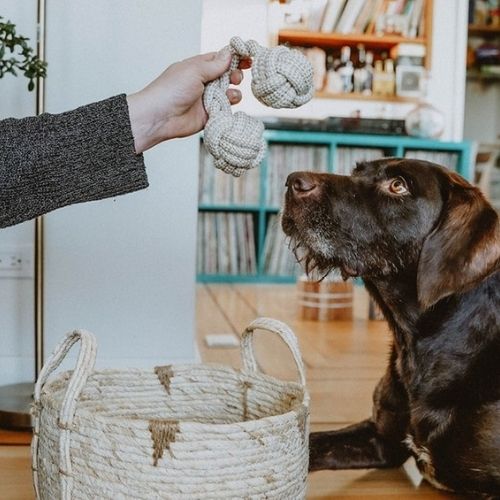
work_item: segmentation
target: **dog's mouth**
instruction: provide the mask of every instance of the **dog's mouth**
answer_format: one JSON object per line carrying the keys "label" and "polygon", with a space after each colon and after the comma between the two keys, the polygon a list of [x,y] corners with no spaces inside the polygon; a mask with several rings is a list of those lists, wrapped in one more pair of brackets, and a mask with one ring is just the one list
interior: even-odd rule
{"label": "dog's mouth", "polygon": [[[326,244],[318,243],[318,238],[312,237],[308,238],[304,238],[301,232],[297,231],[295,225],[288,225],[284,224],[283,229],[288,238],[288,245],[295,257],[297,261],[302,267],[309,278],[321,281],[328,275],[334,271],[338,270],[344,280],[354,277],[358,277],[360,273],[356,265],[344,263],[336,253],[335,245],[330,241]],[[311,230],[309,234],[313,234]]]}
{"label": "dog's mouth", "polygon": [[297,207],[292,201],[286,198],[281,215],[281,226],[288,239],[289,248],[310,279],[321,280],[334,271],[339,271],[344,280],[361,275],[362,266],[358,259],[352,242],[347,241],[343,242],[336,235],[339,231],[335,229],[333,218],[320,203],[311,208],[311,204]]}

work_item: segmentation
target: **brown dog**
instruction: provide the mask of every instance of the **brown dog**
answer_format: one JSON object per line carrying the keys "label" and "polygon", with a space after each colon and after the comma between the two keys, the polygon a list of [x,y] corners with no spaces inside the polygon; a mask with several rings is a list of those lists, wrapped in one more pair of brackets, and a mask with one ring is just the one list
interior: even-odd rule
{"label": "brown dog", "polygon": [[438,487],[470,495],[500,496],[500,228],[498,215],[477,189],[457,175],[437,165],[422,161],[388,158],[358,165],[351,176],[299,172],[289,175],[282,225],[285,232],[305,253],[306,269],[327,273],[330,269],[339,268],[344,277],[361,276],[369,292],[382,309],[393,333],[394,340],[387,372],[374,391],[373,417],[342,430],[311,433],[310,470],[397,467],[413,454],[424,477]]}

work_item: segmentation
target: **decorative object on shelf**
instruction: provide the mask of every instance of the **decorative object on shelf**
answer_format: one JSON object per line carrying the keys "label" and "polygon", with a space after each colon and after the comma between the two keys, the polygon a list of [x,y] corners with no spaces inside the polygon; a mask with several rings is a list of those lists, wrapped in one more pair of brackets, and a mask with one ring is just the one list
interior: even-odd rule
{"label": "decorative object on shelf", "polygon": [[38,55],[33,54],[33,50],[28,44],[29,39],[16,33],[16,25],[7,20],[6,22],[0,15],[0,78],[4,77],[8,72],[16,77],[18,71],[22,72],[29,81],[27,90],[32,91],[35,87],[35,80],[46,76],[47,63],[41,59]]}
{"label": "decorative object on shelf", "polygon": [[310,63],[302,53],[284,46],[275,47],[271,49],[263,47],[253,40],[245,42],[240,37],[233,37],[230,42],[229,49],[233,55],[229,70],[219,78],[206,85],[203,99],[209,118],[205,128],[204,139],[206,147],[214,157],[216,167],[235,176],[239,176],[248,169],[259,165],[265,154],[266,143],[263,137],[264,126],[261,121],[242,112],[232,113],[230,104],[226,95],[231,71],[237,69],[241,59],[253,58],[252,69],[252,92],[262,104],[275,108],[295,108],[308,102],[313,97],[313,71]]}
{"label": "decorative object on shelf", "polygon": [[387,97],[395,96],[395,82],[394,63],[392,59],[387,59],[383,60],[376,60],[373,75],[372,92],[374,96]]}
{"label": "decorative object on shelf", "polygon": [[425,46],[421,44],[412,44],[404,43],[395,47],[391,54],[396,59],[396,93],[398,96],[411,97],[415,97],[419,98],[423,96],[425,90],[424,86],[425,70],[423,63],[426,51]]}
{"label": "decorative object on shelf", "polygon": [[444,130],[444,117],[443,113],[429,103],[422,103],[417,105],[414,109],[409,112],[405,119],[405,125],[406,131],[409,135],[421,138],[436,139],[440,137]]}
{"label": "decorative object on shelf", "polygon": [[469,0],[469,18],[468,20],[469,24],[496,27],[500,27],[500,2],[497,0]]}
{"label": "decorative object on shelf", "polygon": [[299,312],[299,318],[303,320],[325,321],[342,320],[351,320],[353,315],[353,284],[351,280],[343,281],[339,274],[333,273],[320,281],[303,275],[299,280],[297,285]]}
{"label": "decorative object on shelf", "polygon": [[[150,369],[94,370],[97,346],[95,337],[91,333],[79,330],[69,333],[56,348],[44,367],[36,384],[34,399],[34,436],[32,442],[32,460],[33,480],[37,499],[106,498],[278,498],[304,500],[306,494],[309,451],[309,395],[306,388],[305,369],[296,337],[286,324],[269,318],[257,318],[242,332],[241,345],[243,368],[239,371],[226,366],[197,364],[160,366]],[[298,382],[283,381],[262,373],[255,358],[253,340],[255,330],[278,336],[291,351],[299,376]],[[75,369],[47,380],[64,359],[73,345],[80,341],[81,346]]]}
{"label": "decorative object on shelf", "polygon": [[305,53],[312,66],[313,70],[313,83],[315,91],[321,91],[325,85],[325,81],[327,68],[327,62],[326,53],[324,50],[317,47],[312,47],[314,48],[307,49]]}

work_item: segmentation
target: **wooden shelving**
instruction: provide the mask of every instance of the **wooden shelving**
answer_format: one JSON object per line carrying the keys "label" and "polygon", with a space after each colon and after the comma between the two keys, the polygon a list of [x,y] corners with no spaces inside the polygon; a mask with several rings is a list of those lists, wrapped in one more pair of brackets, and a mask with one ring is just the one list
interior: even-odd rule
{"label": "wooden shelving", "polygon": [[[474,61],[476,56],[472,56],[473,61],[468,69],[466,74],[467,80],[478,82],[484,85],[497,84],[500,82],[500,73],[487,69],[491,66],[487,64],[482,65],[479,63]],[[468,33],[469,37],[478,38],[491,42],[494,38],[498,44],[498,39],[500,39],[500,27],[498,26],[474,24],[469,24],[468,29]],[[500,67],[500,66],[493,66],[495,69]]]}
{"label": "wooden shelving", "polygon": [[477,25],[471,24],[473,25],[469,25],[468,30],[469,35],[486,37],[491,36],[500,36],[500,27],[496,26],[486,25]]}
{"label": "wooden shelving", "polygon": [[468,70],[466,75],[468,80],[474,81],[478,81],[484,83],[493,83],[500,82],[500,74],[484,72],[477,70]]}
{"label": "wooden shelving", "polygon": [[369,48],[389,49],[401,43],[413,43],[426,44],[425,38],[408,38],[396,35],[386,35],[382,36],[365,34],[345,34],[287,30],[285,31],[279,31],[278,40],[280,44],[287,43],[291,45],[302,46],[339,47],[346,45],[354,46],[358,44],[363,44]]}
{"label": "wooden shelving", "polygon": [[315,97],[319,98],[330,99],[350,100],[373,101],[380,101],[398,103],[416,103],[420,102],[420,98],[410,97],[404,97],[395,95],[389,96],[368,95],[357,93],[339,93],[337,94],[320,91],[321,92],[316,92]]}

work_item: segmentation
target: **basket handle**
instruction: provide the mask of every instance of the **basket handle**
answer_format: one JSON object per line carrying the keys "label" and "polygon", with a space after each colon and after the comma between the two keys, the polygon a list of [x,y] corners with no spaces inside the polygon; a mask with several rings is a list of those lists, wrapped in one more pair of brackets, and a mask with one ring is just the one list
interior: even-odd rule
{"label": "basket handle", "polygon": [[258,329],[277,334],[285,342],[292,354],[299,373],[299,379],[302,386],[306,386],[305,370],[297,339],[295,335],[289,327],[284,323],[275,319],[269,318],[261,317],[256,319],[246,328],[242,334],[241,345],[242,358],[244,370],[250,372],[257,372],[258,368],[253,347],[253,332]]}
{"label": "basket handle", "polygon": [[44,365],[37,380],[34,391],[34,422],[32,446],[32,460],[33,478],[36,494],[36,498],[40,498],[39,492],[37,468],[38,464],[38,439],[40,423],[41,392],[50,374],[59,367],[74,344],[80,340],[81,344],[75,368],[70,377],[63,399],[59,413],[58,425],[60,429],[59,445],[61,489],[61,498],[65,499],[70,498],[72,487],[70,448],[70,432],[76,408],[77,401],[89,375],[93,370],[95,363],[97,348],[96,337],[91,333],[84,330],[76,330],[67,334],[56,347],[48,360]]}

